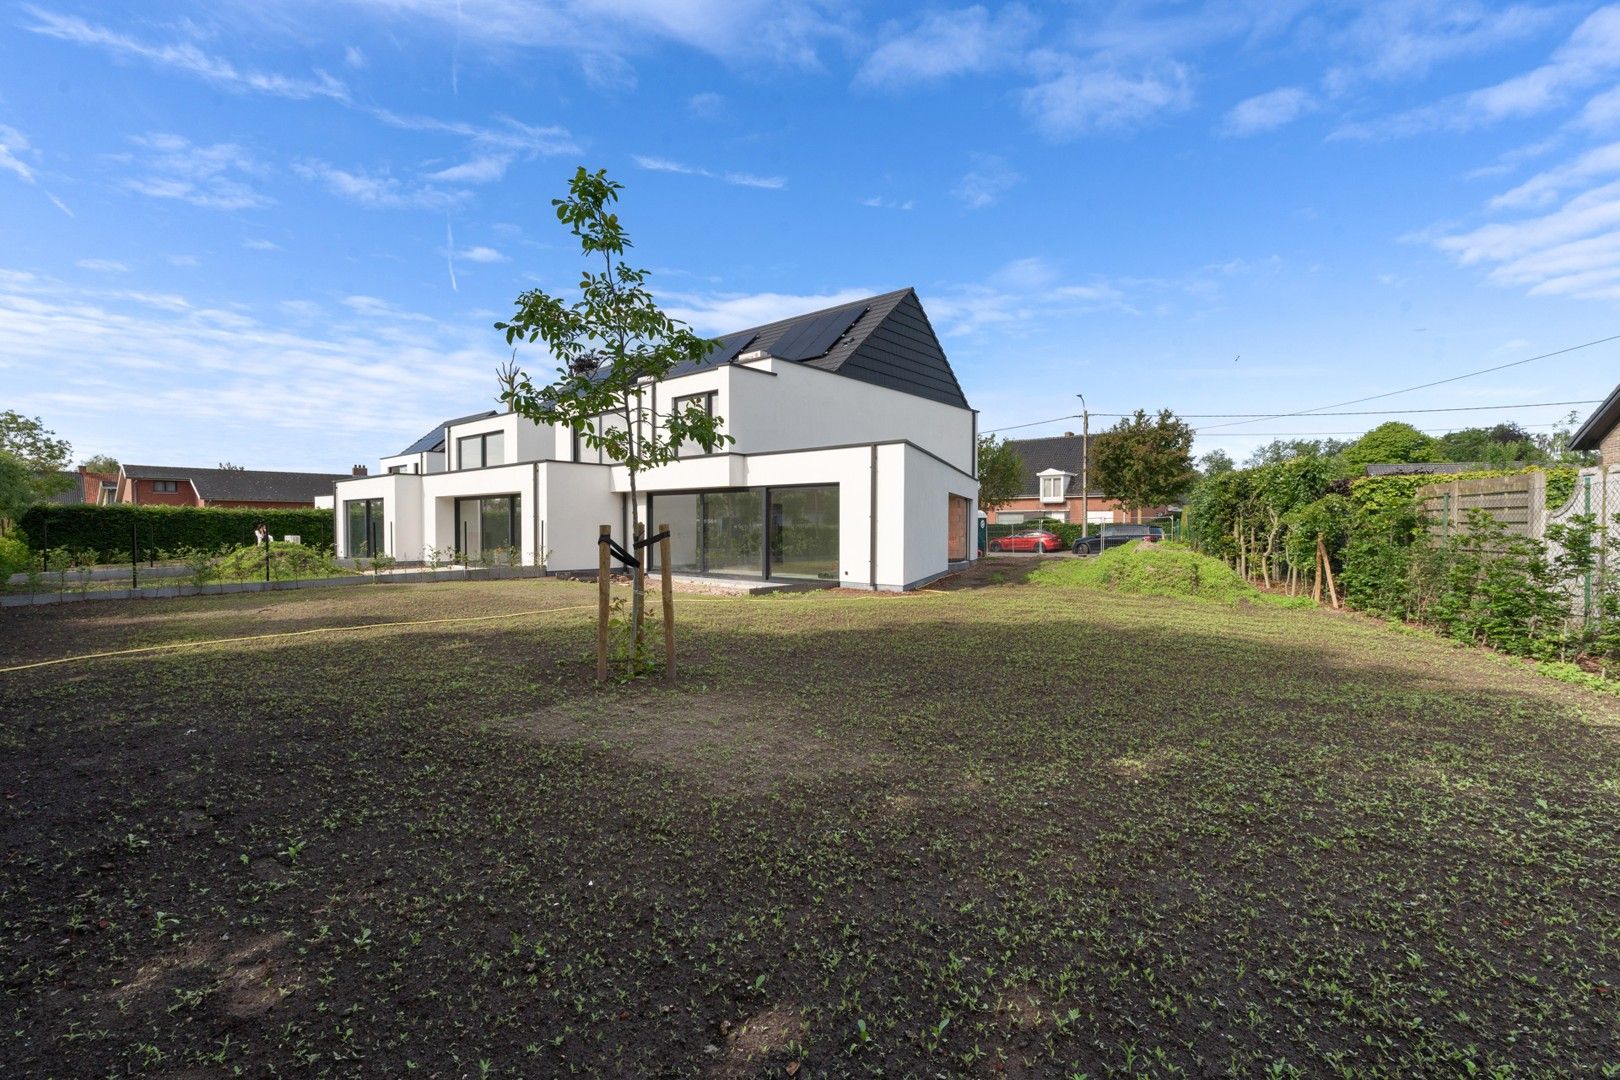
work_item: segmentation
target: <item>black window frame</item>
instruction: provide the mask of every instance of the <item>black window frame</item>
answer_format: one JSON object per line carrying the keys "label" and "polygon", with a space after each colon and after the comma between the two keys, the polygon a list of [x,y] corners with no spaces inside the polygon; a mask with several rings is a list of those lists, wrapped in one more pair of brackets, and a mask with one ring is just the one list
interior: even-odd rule
{"label": "black window frame", "polygon": [[[770,512],[772,492],[808,488],[835,488],[842,500],[842,484],[836,481],[749,487],[699,488],[647,493],[648,526],[657,521],[655,508],[657,499],[661,497],[718,495],[743,493],[757,495],[761,536],[759,562],[760,570],[758,578],[746,577],[742,580],[809,580],[801,578],[773,579],[771,575],[770,538]],[[647,561],[649,571],[658,569],[658,547],[654,546]],[[700,576],[710,576],[720,578],[734,578],[738,575],[711,574],[706,568],[696,572]],[[843,507],[840,501],[840,516]]]}
{"label": "black window frame", "polygon": [[152,482],[154,493],[174,494],[178,494],[178,481],[174,480],[164,480],[154,479]]}
{"label": "black window frame", "polygon": [[[384,499],[380,497],[344,500],[344,509],[345,549],[349,558],[375,558],[379,554],[387,554],[387,541],[383,534],[384,514]],[[352,516],[350,508],[357,504],[363,504],[364,508],[363,514],[364,520],[363,531],[366,549],[372,547],[373,524],[374,516],[377,526],[376,534],[381,542],[382,552],[370,550],[356,553],[352,533]]]}

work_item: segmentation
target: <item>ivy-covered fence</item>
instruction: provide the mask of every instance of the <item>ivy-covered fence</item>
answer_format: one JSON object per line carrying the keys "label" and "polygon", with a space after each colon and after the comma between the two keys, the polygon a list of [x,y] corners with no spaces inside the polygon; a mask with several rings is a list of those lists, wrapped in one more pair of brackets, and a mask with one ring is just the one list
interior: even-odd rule
{"label": "ivy-covered fence", "polygon": [[273,537],[298,535],[306,547],[329,547],[333,544],[334,516],[330,510],[308,509],[205,508],[123,504],[103,505],[40,505],[27,509],[17,524],[34,552],[57,549],[92,555],[97,562],[125,562],[137,548],[142,558],[198,549],[212,551],[254,543],[255,524],[264,521]]}

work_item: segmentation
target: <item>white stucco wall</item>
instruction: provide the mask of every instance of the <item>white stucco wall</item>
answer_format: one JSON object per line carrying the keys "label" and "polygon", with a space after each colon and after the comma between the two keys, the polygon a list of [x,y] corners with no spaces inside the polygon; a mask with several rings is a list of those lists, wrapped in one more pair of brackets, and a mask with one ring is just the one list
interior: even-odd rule
{"label": "white stucco wall", "polygon": [[549,462],[539,465],[545,549],[549,552],[547,565],[550,570],[594,570],[598,565],[599,525],[611,524],[615,538],[624,544],[622,499],[610,489],[607,466],[566,462]]}

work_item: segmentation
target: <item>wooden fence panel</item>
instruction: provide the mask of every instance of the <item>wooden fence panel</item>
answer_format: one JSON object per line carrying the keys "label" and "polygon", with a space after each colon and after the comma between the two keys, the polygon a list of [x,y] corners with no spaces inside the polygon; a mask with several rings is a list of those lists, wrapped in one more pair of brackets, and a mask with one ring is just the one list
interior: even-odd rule
{"label": "wooden fence panel", "polygon": [[1431,538],[1438,541],[1467,529],[1470,511],[1479,510],[1491,515],[1510,534],[1537,540],[1544,534],[1547,519],[1546,496],[1546,474],[1538,470],[1505,476],[1446,481],[1424,486],[1418,490],[1417,497],[1428,520]]}

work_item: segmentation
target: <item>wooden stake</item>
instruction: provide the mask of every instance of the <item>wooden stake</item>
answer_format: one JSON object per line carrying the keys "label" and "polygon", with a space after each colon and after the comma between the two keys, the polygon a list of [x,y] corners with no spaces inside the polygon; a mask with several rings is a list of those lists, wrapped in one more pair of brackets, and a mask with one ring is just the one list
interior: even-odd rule
{"label": "wooden stake", "polygon": [[659,523],[656,528],[663,536],[659,543],[665,654],[665,680],[672,683],[676,676],[676,665],[671,556],[671,542],[668,534],[669,526],[665,523]]}
{"label": "wooden stake", "polygon": [[[608,544],[599,542],[599,591],[597,641],[597,681],[604,684],[607,679],[608,657],[608,634],[610,599],[610,552]],[[611,525],[600,525],[599,537],[610,537]]]}
{"label": "wooden stake", "polygon": [[1325,547],[1323,536],[1318,534],[1318,550],[1324,571],[1332,604],[1335,610],[1340,608],[1340,602],[1331,568],[1331,562]]}
{"label": "wooden stake", "polygon": [[1323,577],[1322,572],[1322,554],[1323,550],[1319,537],[1319,543],[1316,551],[1312,577],[1313,585],[1312,601],[1320,606],[1322,598]]}

